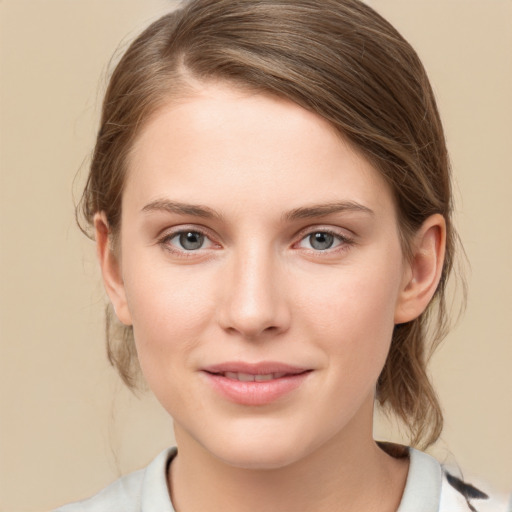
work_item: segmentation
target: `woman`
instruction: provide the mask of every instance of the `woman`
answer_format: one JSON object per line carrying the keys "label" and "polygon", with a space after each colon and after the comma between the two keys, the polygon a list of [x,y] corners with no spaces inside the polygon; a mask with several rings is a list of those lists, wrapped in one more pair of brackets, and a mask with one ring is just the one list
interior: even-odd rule
{"label": "woman", "polygon": [[423,511],[484,510],[487,495],[449,474],[432,458],[415,449],[376,443],[371,435],[375,399],[399,417],[410,431],[412,447],[426,448],[440,436],[443,416],[426,372],[426,357],[446,332],[445,287],[452,268],[456,235],[451,219],[452,203],[448,159],[442,127],[427,76],[415,52],[387,22],[358,0],[228,0],[196,0],[155,22],[130,46],[113,73],[104,102],[101,126],[82,203],[83,218],[94,233],[105,286],[120,326],[109,311],[109,357],[129,387],[136,387],[141,373],[174,422],[177,447],[160,454],[147,469],[124,477],[91,499],[60,510],[229,511]]}

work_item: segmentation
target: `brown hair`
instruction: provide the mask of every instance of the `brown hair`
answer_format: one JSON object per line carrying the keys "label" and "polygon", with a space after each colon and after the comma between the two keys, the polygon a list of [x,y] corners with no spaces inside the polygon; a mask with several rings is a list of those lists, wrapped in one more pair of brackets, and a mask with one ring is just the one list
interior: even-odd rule
{"label": "brown hair", "polygon": [[[443,214],[447,227],[446,254],[442,276],[433,301],[419,318],[395,327],[389,354],[377,384],[377,400],[395,413],[408,426],[412,445],[428,446],[440,436],[443,422],[440,406],[426,371],[427,359],[447,331],[446,283],[452,267],[456,235],[451,221],[452,199],[448,156],[442,127],[432,90],[425,71],[416,53],[392,26],[368,6],[356,0],[193,0],[149,26],[129,47],[113,72],[104,101],[101,123],[87,183],[79,208],[90,227],[95,212],[104,211],[114,238],[119,231],[122,193],[128,154],[141,128],[162,104],[192,88],[193,80],[226,80],[240,86],[286,98],[325,118],[380,171],[390,185],[396,203],[404,253],[408,254],[409,240],[426,218],[435,213]],[[139,370],[131,328],[117,324],[107,311],[107,342],[109,359],[128,386],[135,388]]]}

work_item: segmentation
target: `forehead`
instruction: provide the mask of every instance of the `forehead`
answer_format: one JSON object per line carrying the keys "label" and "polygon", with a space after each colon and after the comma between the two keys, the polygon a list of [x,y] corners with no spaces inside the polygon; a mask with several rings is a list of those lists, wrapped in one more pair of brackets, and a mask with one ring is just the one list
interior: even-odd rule
{"label": "forehead", "polygon": [[376,208],[388,208],[392,201],[388,186],[378,171],[343,139],[333,126],[324,119],[292,102],[271,95],[244,91],[226,84],[215,83],[202,85],[194,94],[168,104],[158,110],[143,128],[132,149],[128,163],[128,172],[124,198],[143,206],[143,202],[157,199],[164,194],[175,196],[181,200],[200,201],[213,206],[227,196],[236,204],[259,203],[262,210],[270,206],[287,208],[299,207],[306,203],[348,200],[362,203],[369,202]]}

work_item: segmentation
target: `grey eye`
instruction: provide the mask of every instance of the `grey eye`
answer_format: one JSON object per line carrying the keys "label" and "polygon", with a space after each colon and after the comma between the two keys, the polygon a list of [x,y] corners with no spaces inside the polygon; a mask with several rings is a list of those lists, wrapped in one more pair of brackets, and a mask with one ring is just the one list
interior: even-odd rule
{"label": "grey eye", "polygon": [[196,232],[191,231],[189,232],[184,232],[178,235],[179,237],[179,242],[181,246],[186,250],[190,251],[199,249],[203,246],[205,237],[202,233]]}
{"label": "grey eye", "polygon": [[335,238],[332,234],[324,232],[317,232],[309,235],[309,242],[312,248],[318,250],[326,250],[332,247]]}

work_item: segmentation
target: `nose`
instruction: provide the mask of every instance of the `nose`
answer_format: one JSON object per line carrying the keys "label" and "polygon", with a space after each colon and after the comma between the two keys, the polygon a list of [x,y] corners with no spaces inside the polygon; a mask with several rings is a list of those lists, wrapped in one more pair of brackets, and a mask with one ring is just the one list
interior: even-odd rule
{"label": "nose", "polygon": [[271,250],[255,247],[233,256],[226,270],[226,278],[222,286],[223,292],[218,308],[219,322],[222,328],[232,334],[238,334],[244,338],[252,340],[282,333],[288,329],[290,322],[290,313],[283,278],[284,269],[281,269],[276,257],[271,255]]}

